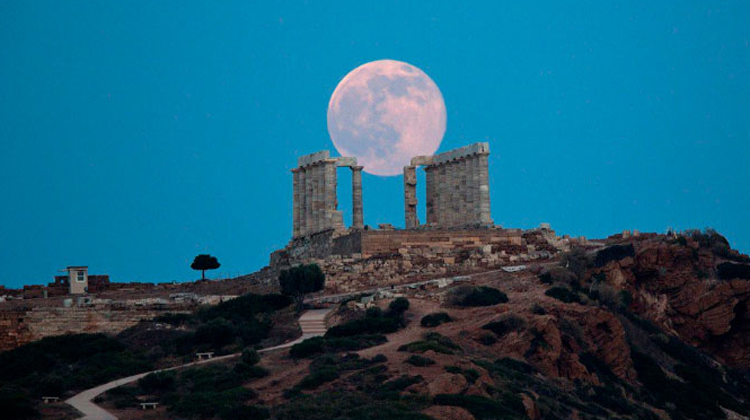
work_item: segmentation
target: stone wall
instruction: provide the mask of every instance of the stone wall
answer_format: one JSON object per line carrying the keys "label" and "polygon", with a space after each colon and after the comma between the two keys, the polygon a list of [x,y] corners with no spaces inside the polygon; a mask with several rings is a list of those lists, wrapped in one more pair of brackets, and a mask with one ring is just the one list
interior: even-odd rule
{"label": "stone wall", "polygon": [[0,306],[0,351],[8,350],[45,337],[68,334],[83,333],[103,333],[116,334],[136,324],[142,320],[151,319],[166,312],[177,313],[190,313],[203,303],[218,303],[219,299],[193,299],[177,296],[173,300],[157,299],[147,299],[116,301],[107,300],[79,306],[65,307],[61,298],[52,303],[50,299],[32,299],[22,305]]}
{"label": "stone wall", "polygon": [[556,237],[553,231],[541,229],[526,231],[515,229],[488,228],[458,230],[436,229],[408,230],[370,230],[356,231],[343,235],[338,235],[334,232],[322,233],[293,241],[284,249],[274,253],[263,277],[254,279],[271,285],[280,271],[297,264],[314,263],[319,264],[327,276],[326,293],[340,293],[424,280],[450,275],[458,275],[473,272],[489,270],[503,266],[553,258],[560,250],[557,246],[570,242]]}

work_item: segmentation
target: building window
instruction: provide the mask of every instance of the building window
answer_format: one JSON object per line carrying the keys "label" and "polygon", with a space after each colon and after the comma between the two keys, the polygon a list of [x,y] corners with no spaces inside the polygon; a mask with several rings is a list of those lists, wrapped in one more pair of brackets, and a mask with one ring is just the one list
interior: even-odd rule
{"label": "building window", "polygon": [[84,271],[77,271],[76,278],[77,281],[80,282],[84,282]]}

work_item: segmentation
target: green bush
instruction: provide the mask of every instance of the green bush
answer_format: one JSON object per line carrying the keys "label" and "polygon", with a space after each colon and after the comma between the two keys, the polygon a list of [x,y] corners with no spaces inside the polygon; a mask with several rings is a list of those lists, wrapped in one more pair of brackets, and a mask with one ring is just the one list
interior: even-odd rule
{"label": "green bush", "polygon": [[726,280],[739,279],[750,279],[750,265],[738,264],[727,262],[717,265],[717,273],[720,279]]}
{"label": "green bush", "polygon": [[580,247],[575,247],[568,252],[563,254],[561,260],[561,266],[566,268],[572,272],[579,281],[583,279],[590,262],[590,258],[584,249]]}
{"label": "green bush", "polygon": [[29,395],[22,390],[18,388],[10,386],[0,386],[0,408],[2,411],[2,417],[11,420],[17,419],[21,420],[37,418],[38,414]]}
{"label": "green bush", "polygon": [[235,341],[237,330],[236,332],[235,326],[224,318],[211,319],[212,320],[198,328],[195,333],[195,341],[199,344],[207,344],[215,348],[220,348]]}
{"label": "green bush", "polygon": [[417,355],[412,355],[404,361],[416,367],[424,367],[429,366],[435,364],[435,360]]}
{"label": "green bush", "polygon": [[545,295],[552,297],[566,303],[579,303],[580,299],[577,293],[572,291],[566,287],[560,286],[554,286],[546,291]]}
{"label": "green bush", "polygon": [[170,371],[171,372],[160,372],[152,373],[138,380],[138,385],[143,392],[150,394],[159,394],[175,390],[176,384],[176,377],[175,373]]}
{"label": "green bush", "polygon": [[289,297],[278,294],[264,294],[264,295],[249,293],[238,297],[204,309],[198,312],[198,317],[205,322],[212,319],[221,318],[236,321],[248,321],[254,319],[255,315],[266,313],[271,313],[287,307],[292,303]]}
{"label": "green bush", "polygon": [[244,362],[238,362],[232,370],[245,380],[259,378],[267,376],[269,374],[268,370],[260,366],[254,365],[250,365]]}
{"label": "green bush", "polygon": [[392,301],[389,305],[389,309],[394,315],[399,316],[409,309],[410,305],[409,300],[403,297],[399,297]]}
{"label": "green bush", "polygon": [[479,342],[487,346],[491,346],[497,342],[497,339],[494,334],[491,334],[487,333],[479,337]]}
{"label": "green bush", "polygon": [[429,350],[445,354],[455,354],[456,352],[461,350],[461,348],[448,338],[437,333],[432,332],[424,335],[424,340],[418,341],[403,345],[398,348],[398,351],[401,351],[413,353],[423,353]]}
{"label": "green bush", "polygon": [[235,405],[221,410],[220,417],[223,420],[265,420],[270,418],[269,410],[262,406],[248,405]]}
{"label": "green bush", "polygon": [[597,252],[594,261],[594,267],[602,267],[612,261],[618,261],[628,257],[635,257],[635,250],[632,244],[627,244],[625,245],[613,245],[605,248]]}
{"label": "green bush", "polygon": [[546,310],[542,306],[537,303],[535,303],[532,307],[532,313],[538,315],[546,315]]}
{"label": "green bush", "polygon": [[278,279],[281,292],[284,296],[288,296],[297,304],[299,310],[306,295],[323,289],[325,282],[325,275],[317,264],[310,264],[306,265],[301,265],[293,267],[287,270],[282,270]]}
{"label": "green bush", "polygon": [[566,284],[570,285],[578,282],[578,278],[575,273],[568,269],[564,267],[558,266],[552,266],[547,269],[540,274],[539,278],[542,283],[548,284],[552,284],[557,283]]}
{"label": "green bush", "polygon": [[260,360],[260,356],[256,350],[250,349],[246,349],[242,351],[241,359],[242,363],[252,366],[256,365]]}
{"label": "green bush", "polygon": [[328,338],[350,337],[358,335],[371,334],[388,334],[398,331],[401,327],[403,323],[402,319],[395,317],[381,316],[367,316],[364,318],[351,321],[344,324],[332,327],[324,334]]}
{"label": "green bush", "polygon": [[514,314],[504,314],[499,320],[491,322],[482,326],[482,329],[491,331],[499,337],[501,337],[510,332],[518,331],[526,328],[526,320]]}
{"label": "green bush", "polygon": [[348,337],[335,338],[321,337],[314,337],[294,345],[290,350],[290,356],[294,358],[305,358],[324,353],[334,353],[344,351],[355,351],[381,344],[387,342],[386,336],[376,334],[369,334],[367,335],[360,335]]}
{"label": "green bush", "polygon": [[147,371],[153,369],[152,364],[143,353],[129,350],[116,339],[100,334],[73,334],[44,338],[0,354],[0,384],[14,385],[28,393],[35,398],[52,391],[59,392],[89,388],[114,379]]}
{"label": "green bush", "polygon": [[503,394],[503,401],[495,401],[491,399],[477,395],[440,394],[434,397],[433,402],[437,405],[442,405],[462,407],[467,410],[478,420],[483,420],[513,418],[526,418],[526,412],[521,399],[511,394],[506,394]]}
{"label": "green bush", "polygon": [[339,378],[339,372],[337,368],[333,367],[326,367],[315,371],[304,378],[302,380],[297,386],[301,389],[309,390],[314,389],[325,383],[333,381]]}
{"label": "green bush", "polygon": [[222,391],[206,391],[194,392],[179,399],[172,407],[176,414],[188,417],[212,418],[232,408],[240,405],[258,396],[252,391],[242,387],[238,387]]}
{"label": "green bush", "polygon": [[387,361],[386,357],[381,354],[377,355],[371,359],[363,358],[355,353],[350,353],[342,356],[334,354],[327,354],[317,357],[311,362],[309,367],[311,372],[326,368],[334,367],[339,370],[343,371],[364,369],[383,362]]}
{"label": "green bush", "polygon": [[463,369],[458,366],[451,366],[453,365],[445,367],[446,372],[463,375],[466,379],[468,383],[472,384],[476,382],[481,375],[477,370],[473,369]]}
{"label": "green bush", "polygon": [[437,313],[433,313],[426,315],[422,318],[420,323],[422,327],[435,327],[440,325],[444,323],[452,322],[454,320],[445,312],[441,312]]}
{"label": "green bush", "polygon": [[470,307],[490,306],[508,302],[507,295],[499,290],[491,287],[483,286],[460,286],[450,291],[448,297],[448,303],[455,306]]}
{"label": "green bush", "polygon": [[187,323],[191,318],[191,314],[179,313],[165,313],[154,318],[153,321],[156,322],[165,323],[170,325],[177,326]]}

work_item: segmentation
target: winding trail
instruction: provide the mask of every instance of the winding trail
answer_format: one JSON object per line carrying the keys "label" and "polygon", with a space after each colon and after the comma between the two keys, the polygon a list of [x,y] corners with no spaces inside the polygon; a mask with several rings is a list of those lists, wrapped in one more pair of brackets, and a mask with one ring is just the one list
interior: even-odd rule
{"label": "winding trail", "polygon": [[[92,400],[103,393],[126,384],[134,382],[152,373],[168,371],[225,360],[237,357],[242,353],[229,354],[173,367],[151,371],[115,380],[110,382],[84,391],[72,397],[65,401],[84,415],[77,420],[118,420],[117,417],[95,404]],[[259,353],[263,353],[286,348],[312,337],[324,335],[326,331],[325,318],[330,309],[320,309],[318,310],[309,310],[302,314],[298,321],[302,330],[302,335],[296,340],[276,346],[258,350]]]}

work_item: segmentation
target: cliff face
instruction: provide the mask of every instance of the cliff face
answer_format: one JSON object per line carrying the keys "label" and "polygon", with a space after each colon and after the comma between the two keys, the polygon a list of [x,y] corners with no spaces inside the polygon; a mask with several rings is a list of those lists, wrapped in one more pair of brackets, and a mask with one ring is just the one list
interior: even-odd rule
{"label": "cliff face", "polygon": [[[750,368],[750,315],[747,309],[750,302],[750,280],[734,278],[721,279],[716,267],[727,259],[717,255],[716,251],[690,236],[676,238],[659,237],[633,242],[634,255],[608,262],[603,266],[589,271],[588,283],[597,281],[597,275],[603,274],[606,278],[605,283],[619,290],[626,290],[634,297],[630,309],[686,342],[714,355],[717,359],[730,366]],[[729,255],[739,267],[744,265],[742,257]]]}

